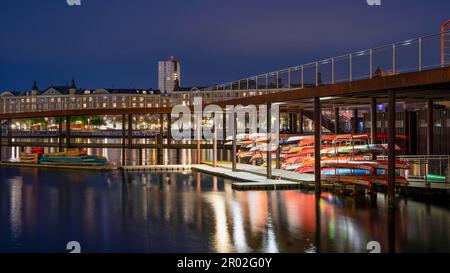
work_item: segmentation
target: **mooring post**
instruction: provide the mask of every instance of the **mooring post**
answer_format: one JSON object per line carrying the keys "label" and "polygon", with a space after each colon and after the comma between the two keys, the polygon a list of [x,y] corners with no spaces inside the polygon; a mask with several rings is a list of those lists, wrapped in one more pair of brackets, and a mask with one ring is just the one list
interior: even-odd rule
{"label": "mooring post", "polygon": [[272,136],[271,129],[271,125],[272,121],[271,116],[271,103],[267,103],[267,108],[266,106],[267,112],[267,149],[266,153],[267,175],[267,179],[271,179],[272,177],[272,154],[271,140]]}
{"label": "mooring post", "polygon": [[395,169],[396,161],[395,138],[395,108],[396,110],[395,90],[389,90],[388,93],[388,205],[389,209],[395,209],[395,182],[396,176]]}
{"label": "mooring post", "polygon": [[321,190],[321,157],[320,153],[321,149],[321,105],[320,98],[315,96],[314,101],[314,144],[315,164],[314,162],[315,168],[314,167],[315,173],[315,190],[316,194],[320,194]]}

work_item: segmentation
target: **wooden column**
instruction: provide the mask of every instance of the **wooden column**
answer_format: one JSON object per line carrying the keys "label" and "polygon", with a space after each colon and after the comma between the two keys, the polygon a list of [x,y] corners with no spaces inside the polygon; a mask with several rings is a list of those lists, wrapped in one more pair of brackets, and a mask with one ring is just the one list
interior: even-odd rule
{"label": "wooden column", "polygon": [[126,120],[126,116],[124,113],[122,116],[122,166],[125,166],[126,164],[126,126],[125,128]]}
{"label": "wooden column", "polygon": [[396,179],[395,168],[396,155],[395,146],[395,109],[396,105],[395,96],[395,91],[391,89],[388,93],[388,205],[389,209],[395,209],[395,177]]}
{"label": "wooden column", "polygon": [[201,158],[201,146],[202,134],[201,129],[202,115],[197,113],[196,116],[196,139],[197,137],[196,144],[196,150],[197,164],[200,164],[202,159]]}
{"label": "wooden column", "polygon": [[128,149],[132,149],[133,147],[133,116],[132,114],[128,114],[128,124],[127,122],[128,128]]}
{"label": "wooden column", "polygon": [[[277,144],[276,142],[276,169],[281,169],[281,146],[279,144],[279,140]],[[278,125],[279,127],[281,123],[280,122],[280,115],[278,115]],[[278,127],[278,129],[278,134],[280,131]]]}
{"label": "wooden column", "polygon": [[299,132],[300,134],[304,134],[304,113],[303,109],[300,110],[299,119]]}
{"label": "wooden column", "polygon": [[8,120],[7,126],[8,124],[7,139],[8,147],[12,147],[12,121],[13,120],[9,119]]}
{"label": "wooden column", "polygon": [[66,149],[70,148],[71,145],[70,140],[70,129],[71,131],[70,126],[71,120],[70,116],[66,116],[66,130],[65,134],[66,138]]}
{"label": "wooden column", "polygon": [[160,131],[158,135],[158,156],[158,164],[164,164],[163,159],[164,159],[163,150],[163,136],[164,130],[163,126],[164,122],[164,115],[161,113],[159,116]]}
{"label": "wooden column", "polygon": [[321,146],[321,105],[320,98],[315,96],[314,101],[314,143],[315,165],[315,192],[320,194],[321,190],[321,158],[320,154]]}
{"label": "wooden column", "polygon": [[354,108],[356,109],[353,109],[353,123],[352,130],[354,134],[357,134],[358,132],[358,109]]}
{"label": "wooden column", "polygon": [[59,152],[62,152],[63,150],[63,131],[62,133],[63,125],[63,119],[62,117],[58,117],[58,138]]}
{"label": "wooden column", "polygon": [[294,133],[294,126],[293,119],[294,119],[293,115],[294,117],[293,113],[289,112],[291,113],[288,113],[289,125],[289,131],[292,133]]}
{"label": "wooden column", "polygon": [[0,162],[2,159],[2,155],[3,139],[3,133],[2,128],[3,130],[3,126],[2,122],[3,122],[0,118]]}
{"label": "wooden column", "polygon": [[432,99],[428,99],[427,104],[427,154],[429,155],[433,155],[434,153],[434,148],[433,144],[434,138],[434,106],[433,101]]}
{"label": "wooden column", "polygon": [[225,161],[226,159],[227,150],[225,144],[227,142],[227,138],[226,121],[226,117],[227,115],[225,110],[223,116],[222,139],[222,161]]}
{"label": "wooden column", "polygon": [[217,155],[218,151],[217,146],[218,128],[218,124],[215,123],[215,116],[214,114],[213,130],[214,130],[213,147],[213,166],[216,167],[217,167]]}
{"label": "wooden column", "polygon": [[371,97],[371,108],[370,112],[371,120],[371,131],[370,129],[371,135],[371,142],[372,144],[376,144],[377,128],[377,102],[375,97]]}
{"label": "wooden column", "polygon": [[143,158],[143,153],[142,148],[139,148],[138,151],[138,165],[143,165],[143,161],[142,156]]}
{"label": "wooden column", "polygon": [[336,135],[340,133],[339,120],[340,122],[340,109],[339,107],[335,107],[334,110],[334,119],[335,119],[334,123],[335,129],[335,133]]}
{"label": "wooden column", "polygon": [[297,113],[293,113],[292,118],[293,116],[293,120],[292,122],[293,126],[292,131],[293,133],[297,133],[298,131],[297,124],[297,120],[298,116]]}
{"label": "wooden column", "polygon": [[171,113],[168,113],[167,116],[167,144],[169,148],[170,149],[172,142],[171,129],[172,121],[171,117]]}
{"label": "wooden column", "polygon": [[236,157],[237,151],[237,136],[236,138],[237,130],[237,113],[233,112],[233,123],[232,121],[233,130],[232,135],[233,133],[233,142],[231,158],[232,158],[232,169],[233,171],[237,171]]}
{"label": "wooden column", "polygon": [[266,156],[267,170],[266,175],[267,173],[267,178],[270,179],[272,178],[272,160],[271,149],[269,149],[269,146],[271,142],[271,103],[267,103],[267,135],[268,133],[267,140],[267,149]]}

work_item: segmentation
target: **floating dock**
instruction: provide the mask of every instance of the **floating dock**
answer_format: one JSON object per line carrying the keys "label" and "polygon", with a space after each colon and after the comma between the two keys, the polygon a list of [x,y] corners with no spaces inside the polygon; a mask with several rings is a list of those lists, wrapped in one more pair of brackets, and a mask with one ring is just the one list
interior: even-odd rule
{"label": "floating dock", "polygon": [[197,166],[201,166],[199,165],[138,165],[134,166],[124,166],[120,167],[120,169],[127,172],[142,171],[171,171],[190,171],[193,167]]}
{"label": "floating dock", "polygon": [[48,164],[37,164],[33,163],[11,162],[0,162],[0,167],[23,167],[36,168],[57,169],[64,169],[79,170],[100,171],[110,171],[119,169],[115,166],[108,165],[100,166],[80,165],[76,165],[54,164],[56,165]]}

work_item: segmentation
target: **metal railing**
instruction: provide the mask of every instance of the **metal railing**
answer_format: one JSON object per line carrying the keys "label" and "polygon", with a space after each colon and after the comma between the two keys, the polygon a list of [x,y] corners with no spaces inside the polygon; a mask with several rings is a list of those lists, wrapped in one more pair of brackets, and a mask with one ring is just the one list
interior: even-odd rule
{"label": "metal railing", "polygon": [[[409,170],[400,170],[400,174],[406,178],[411,181],[417,182],[430,183],[450,183],[450,155],[405,155],[401,156],[397,156],[397,159],[407,162],[409,166]],[[378,159],[387,159],[387,156],[379,156]]]}
{"label": "metal railing", "polygon": [[237,98],[248,97],[289,90],[295,88],[305,88],[317,86],[385,76],[449,66],[450,61],[440,57],[442,53],[441,36],[447,35],[450,31],[446,31],[352,53],[309,63],[247,78],[223,84],[213,86],[196,91],[174,92],[169,96],[156,94],[99,94],[18,96],[0,96],[0,113],[36,112],[58,110],[93,109],[105,109],[167,107],[181,104],[192,105],[194,97],[202,96],[204,103],[210,103]]}
{"label": "metal railing", "polygon": [[441,36],[450,33],[450,31],[446,31],[433,34],[360,51],[326,59],[254,76],[222,84],[214,85],[200,90],[203,91],[252,90],[266,90],[271,89],[277,92],[287,90],[294,88],[304,88],[328,84],[332,84],[351,81],[404,73],[431,69],[450,65],[450,60],[442,59]]}

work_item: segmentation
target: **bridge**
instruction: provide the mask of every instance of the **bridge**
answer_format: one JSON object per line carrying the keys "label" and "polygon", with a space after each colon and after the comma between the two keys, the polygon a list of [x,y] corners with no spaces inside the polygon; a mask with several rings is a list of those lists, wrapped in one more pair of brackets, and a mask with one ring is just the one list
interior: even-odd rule
{"label": "bridge", "polygon": [[[174,105],[184,105],[192,107],[194,97],[202,97],[205,105],[213,103],[225,108],[230,105],[266,105],[279,104],[281,113],[285,113],[310,117],[314,121],[316,184],[320,184],[320,135],[324,129],[338,134],[343,129],[339,122],[342,117],[338,109],[345,107],[354,108],[353,131],[358,133],[358,107],[368,107],[371,121],[379,120],[377,105],[382,103],[387,105],[387,109],[395,109],[399,105],[422,105],[427,117],[427,124],[436,124],[433,110],[436,104],[447,104],[450,97],[450,57],[446,38],[450,31],[443,31],[438,33],[347,54],[213,86],[198,91],[176,92],[170,96],[141,94],[96,94],[57,96],[2,96],[0,102],[0,120],[6,124],[10,124],[12,119],[18,119],[42,117],[64,117],[66,121],[65,132],[61,118],[56,136],[59,140],[57,145],[62,149],[65,140],[65,147],[71,147],[70,117],[84,115],[122,115],[122,124],[128,123],[128,129],[123,127],[120,134],[122,142],[119,146],[124,150],[136,148],[132,138],[137,137],[133,130],[133,116],[149,114],[158,116],[159,132],[154,137],[156,143],[148,144],[159,149],[173,145],[200,150],[212,146],[199,142],[195,144],[173,144],[170,136],[172,120],[170,113]],[[387,122],[389,173],[394,175],[395,157],[396,111],[387,111]],[[426,129],[426,154],[433,154],[435,127],[429,125]],[[1,136],[2,142],[7,139],[7,145],[12,146],[13,134],[9,126]],[[369,130],[374,140],[377,132],[377,122],[371,122]],[[324,118],[323,111],[330,110],[335,114],[330,118]],[[267,164],[267,176],[272,178],[271,165]],[[395,177],[389,176],[390,186],[394,181]],[[232,156],[233,166],[236,167],[236,157]],[[303,117],[298,127],[303,128]],[[226,145],[221,141],[221,147],[225,149]],[[217,150],[217,142],[211,147]],[[388,195],[394,194],[391,188]],[[139,145],[140,149],[146,145]]]}

